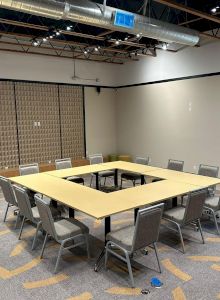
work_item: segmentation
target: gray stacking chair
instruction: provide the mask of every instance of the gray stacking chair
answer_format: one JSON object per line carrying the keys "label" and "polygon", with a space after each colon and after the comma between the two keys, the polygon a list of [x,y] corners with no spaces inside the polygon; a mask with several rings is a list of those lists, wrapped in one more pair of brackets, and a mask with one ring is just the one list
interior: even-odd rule
{"label": "gray stacking chair", "polygon": [[[33,163],[31,164],[19,165],[19,172],[20,176],[36,174],[40,173],[39,172],[39,164],[37,163]],[[29,196],[30,198],[32,207],[34,205],[35,207],[34,199],[34,195],[35,193],[29,190],[28,191]],[[44,200],[47,201],[48,205],[50,204],[51,200],[49,197],[43,196],[41,194],[41,197],[44,197]]]}
{"label": "gray stacking chair", "polygon": [[[91,165],[95,164],[99,164],[103,163],[103,155],[101,154],[92,154],[94,155],[89,155],[90,166]],[[106,170],[108,171],[104,171],[98,172],[99,178],[99,179],[104,178],[104,186],[106,182],[106,178],[111,177],[113,177],[115,173],[115,172],[111,170]],[[95,174],[91,174],[90,188],[92,185],[93,179],[95,176]]]}
{"label": "gray stacking chair", "polygon": [[[123,180],[133,181],[132,182],[134,187],[136,185],[136,181],[139,180],[141,180],[141,174],[136,173],[132,172],[125,172],[121,174],[121,189],[122,187]],[[135,163],[144,165],[148,165],[149,163],[149,157],[141,157],[137,156],[135,160]]]}
{"label": "gray stacking chair", "polygon": [[[42,199],[37,195],[35,195],[35,199],[39,212],[42,223],[42,226],[46,233],[40,257],[42,258],[48,237],[49,235],[54,238],[54,240],[60,244],[60,247],[55,267],[54,273],[56,273],[59,263],[61,255],[63,249],[71,249],[75,247],[79,246],[86,243],[88,258],[90,257],[89,246],[88,236],[89,234],[89,230],[87,226],[75,219],[65,219],[63,218],[57,221],[54,221],[49,206],[47,206],[43,199]],[[75,238],[81,238],[80,241],[75,242]],[[73,243],[67,243],[71,241]]]}
{"label": "gray stacking chair", "polygon": [[[135,252],[144,248],[150,245],[153,245],[155,252],[160,273],[161,271],[160,262],[159,260],[156,243],[158,239],[163,208],[164,204],[160,204],[139,210],[138,213],[135,226],[130,226],[108,233],[106,237],[107,240],[105,256],[105,269],[107,266],[107,262],[109,253],[115,256],[126,263],[127,265],[131,283],[131,286],[134,287],[134,282],[130,259]],[[117,250],[122,250],[123,255],[119,254]]]}
{"label": "gray stacking chair", "polygon": [[169,158],[168,163],[167,169],[178,171],[183,171],[184,163],[184,161],[177,160],[171,159],[170,160]]}
{"label": "gray stacking chair", "polygon": [[[217,220],[216,217],[218,213],[217,213],[220,209],[220,198],[219,196],[215,196],[215,192],[216,188],[215,186],[213,187],[209,187],[207,191],[208,193],[204,205],[204,213],[207,213],[213,217],[217,233],[219,235],[220,233]],[[211,166],[202,164],[200,164],[198,172],[198,175],[200,175],[212,177],[218,177],[219,167],[215,166]]]}
{"label": "gray stacking chair", "polygon": [[15,186],[14,185],[14,189],[18,205],[19,209],[19,213],[22,218],[22,222],[21,225],[18,239],[21,239],[21,235],[23,230],[25,220],[27,220],[31,221],[34,225],[37,225],[35,236],[32,245],[32,250],[34,249],[37,237],[38,232],[40,228],[41,224],[40,216],[38,210],[36,206],[35,207],[31,207],[31,205],[27,189],[21,187]]}
{"label": "gray stacking chair", "polygon": [[33,163],[31,164],[19,165],[19,172],[20,176],[27,175],[29,175],[39,173],[39,167],[38,163]]}
{"label": "gray stacking chair", "polygon": [[[201,215],[202,217],[203,208],[206,196],[207,191],[203,189],[203,190],[196,191],[189,194],[189,196],[187,200],[186,207],[179,206],[179,207],[172,208],[164,212],[163,217],[163,219],[177,226],[178,231],[180,236],[183,252],[185,254],[185,250],[184,243],[181,228],[191,223],[196,223],[200,232],[202,239],[203,243],[205,243],[204,240],[200,221]],[[175,231],[173,228],[167,227],[170,229]]]}
{"label": "gray stacking chair", "polygon": [[[2,190],[4,198],[7,203],[7,205],[4,216],[3,222],[7,221],[6,220],[9,207],[10,207],[14,206],[16,210],[20,210],[18,208],[18,206],[14,192],[13,188],[9,180],[6,178],[2,176],[0,176],[0,186]],[[17,223],[19,218],[19,211],[17,217],[15,228],[17,227]]]}
{"label": "gray stacking chair", "polygon": [[[70,158],[65,158],[63,159],[56,159],[55,162],[56,170],[59,170],[68,168],[72,168],[72,163]],[[82,183],[84,186],[84,179],[80,177],[76,176],[71,176],[65,179],[67,179],[67,180],[77,183]]]}

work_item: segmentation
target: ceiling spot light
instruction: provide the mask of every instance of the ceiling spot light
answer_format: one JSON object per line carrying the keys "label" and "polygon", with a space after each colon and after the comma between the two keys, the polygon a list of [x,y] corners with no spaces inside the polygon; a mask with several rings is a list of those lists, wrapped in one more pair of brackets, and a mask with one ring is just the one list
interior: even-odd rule
{"label": "ceiling spot light", "polygon": [[56,31],[56,36],[60,36],[60,31]]}
{"label": "ceiling spot light", "polygon": [[43,40],[43,42],[47,42],[48,38],[44,37]]}
{"label": "ceiling spot light", "polygon": [[211,9],[211,13],[213,13],[213,14],[217,12],[217,8],[216,7]]}
{"label": "ceiling spot light", "polygon": [[164,43],[162,45],[162,49],[165,50],[167,50],[168,44]]}
{"label": "ceiling spot light", "polygon": [[69,31],[74,27],[71,25],[70,25],[66,27],[66,30]]}
{"label": "ceiling spot light", "polygon": [[97,53],[99,51],[98,47],[95,47],[94,49]]}
{"label": "ceiling spot light", "polygon": [[116,40],[115,43],[115,45],[120,45],[120,40]]}
{"label": "ceiling spot light", "polygon": [[50,39],[54,39],[52,38],[55,36],[51,35],[49,37]]}
{"label": "ceiling spot light", "polygon": [[32,43],[34,47],[36,47],[40,45],[40,42],[36,40],[33,40],[33,43]]}

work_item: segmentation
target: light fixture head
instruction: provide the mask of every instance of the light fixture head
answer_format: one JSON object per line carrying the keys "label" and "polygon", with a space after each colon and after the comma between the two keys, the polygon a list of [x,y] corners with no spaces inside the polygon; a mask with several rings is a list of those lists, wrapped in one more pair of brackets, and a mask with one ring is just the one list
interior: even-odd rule
{"label": "light fixture head", "polygon": [[56,31],[56,36],[60,36],[60,31]]}
{"label": "light fixture head", "polygon": [[164,43],[162,45],[162,49],[164,50],[168,50],[167,49],[168,44]]}
{"label": "light fixture head", "polygon": [[54,39],[52,38],[55,36],[51,35],[49,37],[50,39]]}
{"label": "light fixture head", "polygon": [[120,40],[116,40],[115,43],[115,45],[119,45],[120,44]]}
{"label": "light fixture head", "polygon": [[66,29],[68,31],[72,30],[71,29],[71,26],[67,26]]}
{"label": "light fixture head", "polygon": [[217,8],[215,7],[211,9],[212,14],[213,13],[216,13],[217,12]]}
{"label": "light fixture head", "polygon": [[46,37],[44,37],[43,40],[43,42],[47,42],[48,38]]}
{"label": "light fixture head", "polygon": [[40,45],[40,42],[36,40],[33,40],[33,46],[36,47]]}
{"label": "light fixture head", "polygon": [[100,50],[98,49],[100,48],[96,47],[94,48],[95,52],[98,52]]}

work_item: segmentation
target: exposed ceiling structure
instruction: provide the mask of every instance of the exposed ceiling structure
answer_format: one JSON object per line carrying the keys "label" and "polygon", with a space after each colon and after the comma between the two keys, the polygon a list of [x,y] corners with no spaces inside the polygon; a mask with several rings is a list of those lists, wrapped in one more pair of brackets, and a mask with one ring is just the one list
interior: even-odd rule
{"label": "exposed ceiling structure", "polygon": [[[140,56],[156,56],[158,51],[168,50],[166,51],[176,52],[187,46],[200,46],[204,38],[208,40],[219,39],[218,34],[220,19],[220,1],[212,0],[207,1],[202,0],[97,0],[87,1],[83,0],[31,1],[35,4],[39,2],[39,12],[32,5],[28,6],[31,0],[17,1],[0,0],[0,52],[3,51],[61,57],[68,59],[88,60],[108,63],[121,64],[130,61],[138,60]],[[115,13],[119,9],[135,14],[134,29],[115,26],[112,20]],[[46,6],[47,2],[57,4],[56,10],[49,10],[50,6]]]}

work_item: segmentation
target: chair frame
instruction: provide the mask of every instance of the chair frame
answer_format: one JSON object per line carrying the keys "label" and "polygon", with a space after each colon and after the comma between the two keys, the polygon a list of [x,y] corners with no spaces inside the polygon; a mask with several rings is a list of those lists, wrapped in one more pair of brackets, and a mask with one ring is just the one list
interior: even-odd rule
{"label": "chair frame", "polygon": [[193,195],[199,193],[205,192],[204,188],[203,190],[198,191],[189,193],[188,197],[187,206],[186,206],[183,220],[181,222],[177,222],[171,219],[164,217],[162,218],[165,220],[177,226],[177,230],[168,226],[164,224],[161,226],[163,226],[175,232],[178,232],[179,234],[183,252],[183,255],[185,252],[185,247],[182,233],[181,229],[185,226],[193,223],[197,225],[200,232],[203,244],[205,244],[205,242],[203,234],[201,225],[200,218],[199,218],[185,222],[185,219],[187,215],[188,211],[189,201],[191,201],[192,194]]}
{"label": "chair frame", "polygon": [[[131,251],[129,251],[112,241],[108,241],[106,244],[105,249],[105,269],[107,269],[107,262],[109,257],[109,253],[126,263],[128,268],[129,278],[130,276],[131,287],[133,288],[135,287],[134,282],[133,274],[131,266],[131,261],[130,259],[133,255],[136,250],[134,250],[134,243],[138,229],[140,214],[144,212],[152,211],[159,208],[161,209],[161,215],[160,220],[161,222],[162,213],[164,205],[164,203],[163,203],[150,207],[148,207],[138,211],[133,239]],[[157,239],[156,241],[152,243],[155,253],[158,266],[159,270],[159,273],[162,273],[161,268],[157,247]],[[113,249],[118,249],[122,251],[124,255],[124,256],[121,255],[115,252]],[[146,247],[150,245],[151,244],[144,246]],[[158,231],[158,237],[159,235],[159,229]]]}
{"label": "chair frame", "polygon": [[[136,156],[135,161],[135,163],[139,164],[148,165],[149,163],[150,157],[148,156],[149,157],[144,157]],[[122,172],[121,177],[120,189],[122,189],[123,179],[123,174]],[[135,180],[131,180],[133,184],[133,187],[137,186],[136,185],[136,180],[139,180],[137,179],[133,179]],[[137,173],[131,172],[127,172],[124,174],[129,174],[133,175],[133,174],[137,175],[135,174],[140,175]],[[145,160],[146,162],[145,164],[138,162],[139,158],[141,160]],[[146,181],[144,177],[144,182],[146,185]],[[124,179],[124,181],[127,181],[127,179]],[[141,173],[140,176],[141,178]]]}
{"label": "chair frame", "polygon": [[[55,162],[56,170],[60,170],[70,168],[74,167],[72,166],[72,162],[71,158],[63,158],[61,159],[56,159]],[[84,184],[84,179],[80,177],[76,176],[69,176],[71,177],[67,177],[66,180],[71,181],[75,182],[74,181],[74,179],[77,180],[77,179],[81,179],[83,186]],[[59,168],[58,166],[59,162],[65,162],[69,163],[69,166],[64,168]]]}
{"label": "chair frame", "polygon": [[[173,164],[177,163],[175,162],[182,163],[182,170],[175,170],[178,171],[182,172],[184,167],[184,161],[180,160],[170,159],[168,161],[167,169],[170,169],[169,166],[170,163],[175,163]],[[176,169],[172,169],[170,170],[174,170]]]}
{"label": "chair frame", "polygon": [[[100,158],[100,162],[97,163],[100,164],[104,162],[103,157],[104,156],[100,153],[96,153],[98,154],[93,154],[88,156],[90,164],[91,165],[96,164],[91,161],[95,158]],[[99,179],[99,183],[101,187],[101,178],[105,177],[104,178],[104,185],[105,187],[107,177],[111,177],[114,175],[106,176],[101,176],[100,174]],[[90,186],[91,188],[93,181],[94,176],[95,178],[95,174],[93,173],[91,173]]]}
{"label": "chair frame", "polygon": [[19,172],[20,176],[24,176],[27,174],[22,174],[22,169],[33,167],[36,167],[37,168],[37,172],[29,173],[31,174],[35,174],[39,173],[39,164],[37,163],[33,163],[29,164],[19,165]]}
{"label": "chair frame", "polygon": [[[42,260],[47,240],[48,242],[48,237],[51,236],[54,240],[60,244],[60,246],[56,262],[54,270],[54,273],[56,273],[58,268],[61,256],[63,250],[67,250],[86,244],[88,259],[90,259],[89,239],[89,234],[80,233],[80,234],[75,235],[72,237],[61,240],[58,239],[56,233],[56,231],[54,236],[50,235],[44,228],[43,224],[43,220],[41,220],[42,226],[46,233],[42,247],[40,257]],[[37,195],[35,195],[35,198],[37,206],[39,202],[44,205],[48,207],[45,208],[48,210],[49,215],[49,219],[50,221],[53,219],[52,216],[50,209],[42,199]],[[74,240],[79,237],[83,237],[84,239],[84,241],[79,242],[75,244],[65,247],[65,245],[67,242],[74,241]]]}
{"label": "chair frame", "polygon": [[[220,235],[220,232],[216,216],[216,213],[219,209],[215,210],[214,209],[209,207],[204,204],[204,208],[203,213],[206,214],[211,215],[213,218],[216,229],[217,234]],[[200,164],[199,167],[198,171],[198,175],[204,176],[206,175],[201,174],[201,169],[206,167],[211,168],[215,169],[215,175],[211,177],[218,177],[219,169],[219,167],[218,166],[214,166],[202,164]],[[216,186],[212,187],[207,189],[207,194],[211,196],[214,196],[215,194]],[[220,204],[219,206],[219,208],[220,208]],[[220,203],[220,199],[219,202]],[[207,212],[209,213],[206,213]]]}
{"label": "chair frame", "polygon": [[[26,203],[26,208],[28,208],[28,213],[29,213],[31,217],[29,218],[28,218],[22,213],[20,208],[19,205],[19,201],[18,199],[19,215],[18,217],[22,217],[22,220],[19,233],[18,240],[20,240],[22,234],[25,221],[27,220],[31,221],[34,225],[37,225],[35,235],[32,244],[32,248],[30,249],[34,250],[34,247],[35,249],[38,233],[38,232],[40,229],[42,224],[41,220],[37,221],[35,219],[33,216],[33,212],[32,212],[29,198],[27,192],[28,191],[24,188],[16,186],[14,186],[15,194],[17,189],[18,193],[19,192],[23,193],[24,198],[22,201],[24,200]],[[38,197],[40,197],[39,195]]]}
{"label": "chair frame", "polygon": [[[15,211],[17,211],[17,216],[14,228],[15,230],[17,227],[20,215],[19,214],[19,210],[15,194],[13,188],[13,187],[10,181],[6,178],[2,176],[0,176],[0,187],[1,187],[4,198],[7,203],[7,204],[4,215],[3,220],[3,222],[6,222],[8,212],[9,208],[14,206],[15,207]],[[5,191],[1,184],[2,181],[4,181],[4,183],[8,185],[8,191]],[[8,194],[10,195],[7,195]]]}

